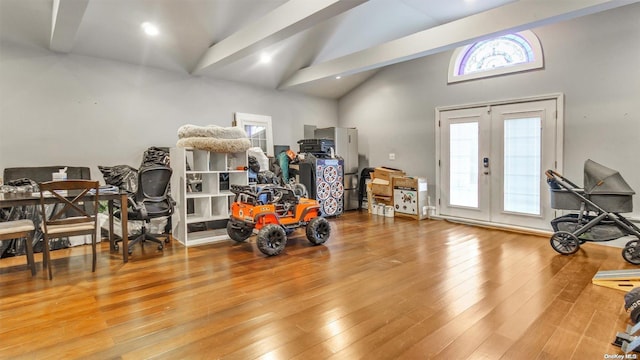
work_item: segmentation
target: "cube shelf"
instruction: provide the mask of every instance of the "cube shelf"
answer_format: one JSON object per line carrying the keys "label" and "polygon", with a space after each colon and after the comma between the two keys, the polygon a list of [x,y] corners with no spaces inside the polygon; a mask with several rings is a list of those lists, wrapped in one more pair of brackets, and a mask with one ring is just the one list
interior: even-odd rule
{"label": "cube shelf", "polygon": [[[188,148],[172,148],[170,153],[173,172],[171,183],[172,193],[176,202],[176,209],[172,217],[173,237],[186,246],[199,245],[228,239],[226,232],[226,221],[229,217],[230,206],[233,199],[233,193],[229,191],[229,184],[248,185],[248,172],[244,169],[248,166],[247,153],[220,153]],[[194,226],[198,224],[203,226]]]}

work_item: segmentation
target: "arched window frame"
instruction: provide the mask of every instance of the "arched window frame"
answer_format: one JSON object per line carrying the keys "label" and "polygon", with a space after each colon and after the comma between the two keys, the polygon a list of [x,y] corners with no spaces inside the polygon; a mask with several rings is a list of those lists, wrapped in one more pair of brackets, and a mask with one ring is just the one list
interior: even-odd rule
{"label": "arched window frame", "polygon": [[495,76],[541,68],[544,66],[544,59],[541,45],[537,36],[531,31],[528,30],[515,33],[527,41],[532,50],[533,56],[533,60],[529,62],[496,68],[489,70],[476,72],[465,74],[458,74],[461,64],[465,57],[473,48],[478,42],[473,43],[456,49],[451,58],[449,66],[448,82],[451,83]]}

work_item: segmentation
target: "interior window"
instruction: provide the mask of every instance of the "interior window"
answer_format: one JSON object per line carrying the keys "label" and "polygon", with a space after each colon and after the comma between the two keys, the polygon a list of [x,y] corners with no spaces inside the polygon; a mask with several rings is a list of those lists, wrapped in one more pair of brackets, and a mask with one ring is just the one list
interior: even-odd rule
{"label": "interior window", "polygon": [[479,41],[457,49],[452,56],[449,69],[449,83],[529,70],[543,67],[543,56],[539,40],[530,30],[506,35],[490,39]]}
{"label": "interior window", "polygon": [[263,151],[263,152],[269,156],[274,156],[273,143],[271,116],[242,113],[235,113],[235,121],[234,125],[241,127],[244,129],[253,147],[260,147]]}

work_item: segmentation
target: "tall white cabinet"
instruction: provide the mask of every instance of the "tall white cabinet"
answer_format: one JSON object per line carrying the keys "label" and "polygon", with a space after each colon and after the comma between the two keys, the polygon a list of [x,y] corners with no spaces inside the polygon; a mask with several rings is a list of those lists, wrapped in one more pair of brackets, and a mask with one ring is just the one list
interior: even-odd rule
{"label": "tall white cabinet", "polygon": [[[188,148],[171,148],[170,153],[173,172],[171,183],[171,194],[176,202],[176,206],[172,219],[172,225],[173,237],[186,246],[198,245],[228,239],[226,227],[222,226],[212,228],[211,223],[217,220],[225,220],[229,218],[230,205],[233,200],[233,194],[228,190],[230,184],[241,185],[248,185],[248,161],[246,152],[236,153],[220,153]],[[221,177],[228,177],[228,182],[221,181]]]}

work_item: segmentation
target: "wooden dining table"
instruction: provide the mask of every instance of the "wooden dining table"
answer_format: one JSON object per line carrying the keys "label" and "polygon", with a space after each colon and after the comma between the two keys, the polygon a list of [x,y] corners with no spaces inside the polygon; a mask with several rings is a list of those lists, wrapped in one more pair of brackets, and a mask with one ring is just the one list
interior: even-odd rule
{"label": "wooden dining table", "polygon": [[[6,208],[40,204],[40,193],[24,192],[16,192],[14,193],[0,193],[0,208]],[[127,204],[127,193],[123,191],[118,192],[108,192],[102,193],[98,192],[98,199],[101,201],[108,201],[109,223],[109,232],[110,250],[115,251],[114,216],[114,202],[119,200],[121,204]],[[124,263],[128,262],[128,215],[125,207],[125,211],[120,211],[120,217],[122,232],[122,254]],[[54,196],[45,197],[45,203],[55,204],[60,202]],[[92,194],[88,196],[92,199]]]}

